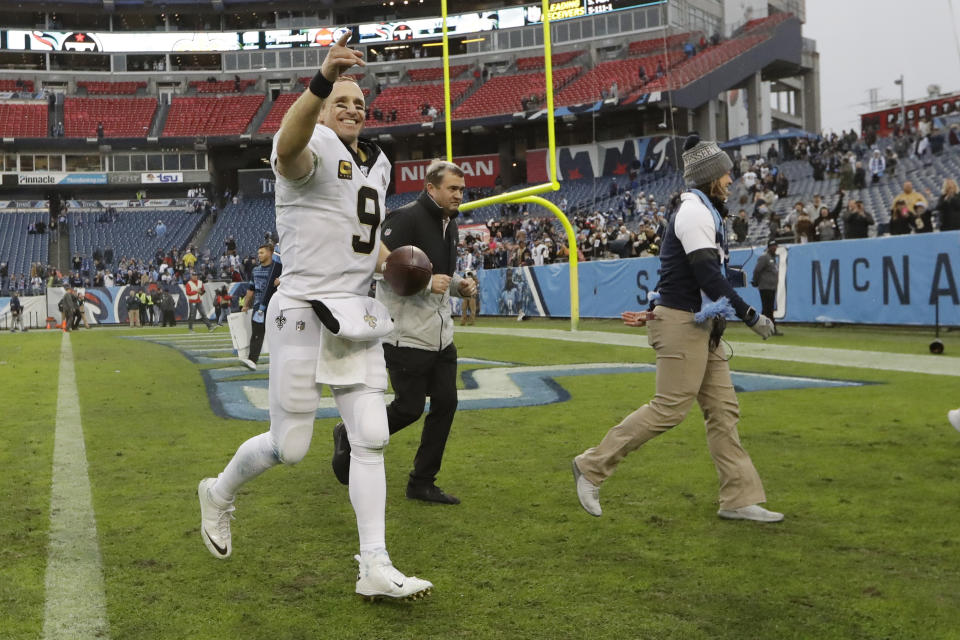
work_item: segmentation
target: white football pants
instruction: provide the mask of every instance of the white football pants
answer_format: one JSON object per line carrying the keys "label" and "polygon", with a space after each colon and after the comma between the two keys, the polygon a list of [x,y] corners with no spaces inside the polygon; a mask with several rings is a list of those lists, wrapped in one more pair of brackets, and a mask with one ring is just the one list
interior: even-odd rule
{"label": "white football pants", "polygon": [[[315,382],[322,324],[308,303],[274,295],[269,305],[266,318],[267,341],[271,346],[269,377],[270,430],[244,442],[218,478],[213,490],[221,500],[232,500],[241,485],[279,463],[293,465],[303,459],[310,445],[316,410],[319,404],[321,386]],[[335,401],[346,427],[352,450],[350,471],[349,494],[356,515],[361,552],[385,549],[385,511],[386,489],[383,454],[389,435],[383,389],[360,384],[346,387],[331,387]],[[377,343],[372,349],[381,350],[371,358],[382,363],[382,347]],[[386,379],[385,370],[372,377]]]}

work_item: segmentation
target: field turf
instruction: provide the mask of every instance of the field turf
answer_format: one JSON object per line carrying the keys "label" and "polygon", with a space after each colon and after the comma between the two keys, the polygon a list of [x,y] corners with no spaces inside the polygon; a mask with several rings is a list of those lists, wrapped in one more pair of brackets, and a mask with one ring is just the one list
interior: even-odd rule
{"label": "field turf", "polygon": [[[220,471],[243,439],[267,429],[265,423],[223,419],[213,413],[199,367],[175,349],[130,337],[185,330],[84,330],[71,334],[105,585],[110,638],[129,640],[203,639],[414,638],[677,638],[948,638],[960,635],[960,516],[957,507],[960,435],[947,424],[946,411],[960,405],[960,378],[735,357],[733,370],[862,381],[866,386],[740,393],[742,439],[764,481],[770,508],[787,513],[785,523],[769,525],[717,519],[716,476],[706,448],[700,411],[694,408],[684,423],[630,455],[601,490],[604,517],[591,518],[577,504],[569,461],[654,393],[653,373],[558,377],[570,400],[546,406],[466,411],[458,413],[438,484],[464,500],[458,507],[432,506],[404,499],[405,478],[419,440],[419,423],[394,436],[387,450],[387,544],[399,570],[434,581],[435,591],[426,601],[367,604],[354,595],[356,527],[346,490],[329,471],[333,419],[317,420],[312,452],[297,466],[273,469],[243,488],[237,502],[233,556],[225,562],[210,557],[198,535],[197,481]],[[0,639],[39,639],[43,627],[51,474],[61,333],[0,335],[0,381],[6,414],[0,434],[0,496]],[[651,349],[463,333],[455,339],[461,356],[529,365],[654,362]],[[779,343],[924,355],[933,332],[891,329],[786,327]],[[620,331],[613,321],[584,321],[583,330]],[[946,358],[958,358],[960,337],[945,333]],[[731,341],[758,340],[747,329],[733,328]],[[569,323],[537,321],[522,326],[564,329]],[[481,319],[481,325],[514,328],[516,321]]]}

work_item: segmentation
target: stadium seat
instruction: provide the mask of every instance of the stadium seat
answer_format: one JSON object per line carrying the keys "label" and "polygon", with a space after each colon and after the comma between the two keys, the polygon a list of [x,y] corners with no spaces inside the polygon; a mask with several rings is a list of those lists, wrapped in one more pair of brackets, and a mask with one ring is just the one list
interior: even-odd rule
{"label": "stadium seat", "polygon": [[46,137],[48,133],[47,126],[48,111],[46,102],[38,102],[27,104],[18,103],[12,104],[0,103],[0,136],[9,137]]}
{"label": "stadium seat", "polygon": [[301,94],[299,93],[287,93],[277,96],[269,112],[257,132],[265,134],[272,134],[279,130],[282,119],[286,112]]}
{"label": "stadium seat", "polygon": [[0,263],[6,262],[8,266],[8,276],[23,275],[28,277],[31,264],[37,262],[48,263],[48,257],[50,233],[44,234],[29,234],[28,230],[30,223],[47,222],[49,218],[48,209],[40,209],[27,212],[6,212],[0,213]]}
{"label": "stadium seat", "polygon": [[[485,83],[462,104],[454,110],[454,119],[465,119],[492,115],[518,112],[524,109],[520,100],[535,95],[544,100],[545,72],[537,72],[493,77]],[[581,67],[553,69],[554,90],[560,89],[581,72]]]}
{"label": "stadium seat", "polygon": [[658,52],[662,52],[665,48],[669,51],[681,48],[688,42],[699,37],[699,33],[691,32],[668,36],[665,40],[662,36],[631,42],[628,47],[628,54],[632,56],[647,56]]}
{"label": "stadium seat", "polygon": [[[175,248],[182,251],[202,220],[202,216],[189,211],[153,210],[118,210],[116,222],[98,223],[94,212],[82,213],[83,224],[75,225],[77,212],[70,213],[70,245],[71,255],[81,255],[89,259],[95,249],[114,248],[115,263],[124,258],[133,258],[146,261],[152,260],[158,250],[168,251]],[[162,220],[168,229],[162,237],[148,236],[146,230],[154,228],[158,220]]]}
{"label": "stadium seat", "polygon": [[236,135],[244,133],[265,99],[265,95],[243,95],[241,96],[203,97],[176,97],[172,101],[162,136],[222,135]]}
{"label": "stadium seat", "polygon": [[[618,92],[621,97],[628,95],[632,90],[641,86],[638,74],[641,65],[651,81],[646,87],[651,87],[655,82],[654,78],[658,62],[664,59],[662,54],[641,58],[631,58],[601,62],[588,72],[572,82],[557,95],[555,103],[562,106],[596,101],[601,99],[602,91],[609,90],[613,83],[617,82]],[[666,67],[669,68],[685,59],[683,52],[675,51],[668,54]]]}
{"label": "stadium seat", "polygon": [[[412,82],[432,82],[443,81],[443,67],[431,67],[425,68],[409,69],[407,73]],[[463,74],[470,67],[467,65],[454,65],[450,67],[450,76],[451,80]]]}
{"label": "stadium seat", "polygon": [[34,84],[32,80],[21,80],[22,86],[17,88],[17,79],[2,79],[0,82],[0,91],[9,91],[13,92],[18,91],[34,92]]}
{"label": "stadium seat", "polygon": [[97,133],[97,123],[102,121],[105,137],[145,137],[148,133],[158,102],[156,98],[77,98],[69,97],[64,99],[64,136],[69,137],[95,137]]}
{"label": "stadium seat", "polygon": [[[343,74],[343,77],[347,77],[352,78],[359,84],[366,76],[366,74]],[[312,76],[298,77],[298,81],[305,88],[307,87],[312,79]]]}
{"label": "stadium seat", "polygon": [[[384,118],[383,122],[372,119],[367,120],[367,127],[390,126],[430,121],[429,117],[421,115],[421,107],[425,102],[437,108],[442,115],[443,100],[443,84],[417,84],[387,87],[371,103],[371,112],[375,109],[380,109]],[[451,82],[451,102],[458,100],[473,84],[472,80]],[[387,123],[386,119],[393,109],[397,109],[397,119]]]}
{"label": "stadium seat", "polygon": [[237,83],[232,80],[210,82],[206,81],[191,81],[188,85],[199,93],[214,93],[218,94],[233,93],[243,93],[247,88],[256,84],[256,79],[244,79],[239,82],[239,91],[237,88]]}
{"label": "stadium seat", "polygon": [[148,83],[144,82],[111,82],[89,81],[78,81],[77,86],[86,90],[89,95],[134,95],[141,88],[146,89]]}
{"label": "stadium seat", "polygon": [[[529,57],[518,58],[516,64],[518,71],[529,71],[541,69],[545,68],[545,56],[535,56]],[[552,55],[552,64],[554,68],[564,66],[585,52],[584,50],[578,50],[576,51],[560,53]]]}
{"label": "stadium seat", "polygon": [[276,229],[276,216],[273,198],[245,198],[236,204],[228,203],[209,232],[205,245],[210,251],[212,256],[220,256],[224,251],[227,237],[233,235],[236,241],[237,253],[241,256],[254,255],[267,232],[273,233]]}

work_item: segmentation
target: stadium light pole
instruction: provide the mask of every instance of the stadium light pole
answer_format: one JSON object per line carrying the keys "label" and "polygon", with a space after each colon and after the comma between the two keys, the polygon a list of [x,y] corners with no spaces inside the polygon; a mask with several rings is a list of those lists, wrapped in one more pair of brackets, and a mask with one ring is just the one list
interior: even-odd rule
{"label": "stadium light pole", "polygon": [[901,100],[900,98],[901,123],[902,131],[906,130],[907,122],[906,124],[905,105],[904,78],[902,73],[899,78],[893,82],[900,86]]}

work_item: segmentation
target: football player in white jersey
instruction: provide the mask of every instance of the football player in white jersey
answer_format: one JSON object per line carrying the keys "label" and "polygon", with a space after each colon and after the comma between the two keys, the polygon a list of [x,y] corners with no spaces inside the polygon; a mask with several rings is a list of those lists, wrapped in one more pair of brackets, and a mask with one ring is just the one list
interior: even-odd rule
{"label": "football player in white jersey", "polygon": [[366,117],[363,93],[354,81],[339,75],[354,65],[364,65],[361,53],[347,47],[348,31],[332,47],[309,87],[289,109],[274,140],[271,161],[276,177],[276,216],[280,244],[283,248],[284,271],[266,312],[267,339],[271,350],[269,378],[270,430],[244,442],[219,477],[201,480],[198,490],[202,519],[201,534],[209,551],[217,558],[227,558],[232,550],[230,526],[236,493],[243,484],[274,465],[298,463],[308,451],[322,384],[330,385],[352,447],[349,494],[357,519],[360,548],[356,593],[369,597],[416,598],[430,592],[431,582],[403,574],[393,567],[385,546],[385,511],[386,489],[383,455],[389,436],[384,397],[387,377],[380,338],[392,329],[392,321],[382,304],[367,296],[372,276],[389,252],[380,243],[379,227],[383,218],[391,165],[377,145],[358,138]]}

